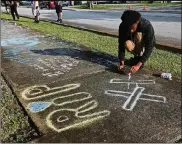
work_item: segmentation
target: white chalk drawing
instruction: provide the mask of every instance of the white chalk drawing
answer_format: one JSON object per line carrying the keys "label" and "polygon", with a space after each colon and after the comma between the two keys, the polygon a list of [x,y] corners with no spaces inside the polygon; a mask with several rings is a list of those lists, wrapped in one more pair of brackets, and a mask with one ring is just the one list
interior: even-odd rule
{"label": "white chalk drawing", "polygon": [[131,92],[121,91],[111,90],[107,90],[106,89],[105,94],[112,96],[117,96],[127,98],[127,99],[123,105],[122,108],[125,110],[132,111],[136,105],[139,99],[140,100],[150,101],[157,102],[166,103],[166,97],[163,96],[153,95],[143,93],[145,89],[144,87],[140,87],[137,85],[141,84],[139,85],[155,84],[155,81],[151,80],[139,80],[136,82],[132,82],[134,81],[129,82],[128,80],[116,79],[112,79],[111,78],[110,83],[123,84],[134,84],[136,85],[133,91]]}
{"label": "white chalk drawing", "polygon": [[128,90],[130,85],[131,84],[135,84],[137,87],[139,83],[141,85],[151,84],[155,84],[155,81],[153,80],[137,80],[137,82],[129,81],[130,80],[116,79],[112,79],[111,78],[110,83],[124,84],[128,84]]}
{"label": "white chalk drawing", "polygon": [[77,88],[81,86],[80,85],[79,83],[75,84],[70,84],[59,87],[57,87],[51,88],[45,85],[36,85],[28,88],[23,91],[22,94],[21,93],[23,99],[28,100],[33,100],[42,98],[53,95],[58,94],[60,93],[69,91]]}
{"label": "white chalk drawing", "polygon": [[[92,96],[90,93],[84,92],[80,92],[67,95],[59,95],[64,92],[68,92],[77,88],[81,85],[78,83],[75,84],[68,84],[63,86],[51,88],[46,85],[39,85],[33,86],[26,89],[20,94],[22,94],[22,98],[26,100],[39,100],[32,102],[28,103],[27,109],[28,109],[33,113],[37,113],[45,111],[45,110],[51,106],[53,106],[60,109],[58,109],[54,110],[47,115],[46,119],[46,123],[48,127],[57,132],[61,132],[74,128],[78,128],[84,126],[86,126],[97,120],[99,120],[106,117],[110,115],[110,111],[106,110],[95,111],[98,106],[98,105],[97,101],[93,100],[92,101]],[[41,101],[42,98],[46,98],[46,100],[47,101]],[[76,108],[72,106],[75,102],[76,104]],[[56,97],[54,97],[58,95],[60,96]],[[53,100],[51,98],[54,96]],[[47,100],[48,98],[51,100]]]}
{"label": "white chalk drawing", "polygon": [[[75,102],[78,102],[86,100],[92,98],[91,94],[86,92],[78,92],[80,93],[76,93],[68,95],[57,97],[48,102],[47,100],[46,102],[44,101],[33,102],[28,104],[28,108],[26,109],[29,109],[32,113],[36,113],[42,111],[43,111],[47,108],[52,105],[57,106],[63,106],[69,104],[71,104]],[[60,94],[60,91],[59,92]]]}
{"label": "white chalk drawing", "polygon": [[12,46],[13,44],[13,48],[12,48],[5,49],[4,54],[3,52],[3,57],[22,64],[26,64],[36,69],[41,71],[43,76],[51,77],[56,76],[62,75],[68,72],[74,67],[75,67],[79,64],[79,60],[72,58],[69,56],[60,56],[56,58],[39,58],[37,55],[37,54],[31,52],[30,50],[33,50],[37,44],[41,43],[40,42],[38,38],[33,38],[27,37],[29,38],[14,38],[3,41],[1,43],[2,46]]}
{"label": "white chalk drawing", "polygon": [[[90,124],[90,123],[103,118],[110,115],[110,111],[105,110],[97,112],[92,113],[88,112],[94,109],[98,106],[98,103],[94,100],[93,100],[75,109],[59,109],[52,112],[47,116],[46,121],[47,125],[52,129],[55,131],[60,132],[61,132],[74,128],[78,128],[78,127]],[[57,115],[62,115],[58,117],[57,119],[58,120],[53,122],[54,116],[57,117]],[[62,118],[62,117],[66,119],[60,120],[60,117]],[[65,113],[70,113],[66,115],[65,114]],[[69,118],[68,116],[69,114]]]}
{"label": "white chalk drawing", "polygon": [[38,70],[42,71],[42,75],[45,76],[51,77],[56,76],[58,76],[64,74],[68,72],[74,67],[76,67],[79,63],[79,61],[70,57],[66,56],[62,56],[58,58],[45,59],[39,58],[38,58],[36,62],[37,63],[32,64],[28,64]]}

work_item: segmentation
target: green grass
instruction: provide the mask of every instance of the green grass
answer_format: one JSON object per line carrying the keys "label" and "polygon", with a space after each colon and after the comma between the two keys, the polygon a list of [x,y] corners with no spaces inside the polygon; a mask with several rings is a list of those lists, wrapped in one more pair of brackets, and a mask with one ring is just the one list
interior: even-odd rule
{"label": "green grass", "polygon": [[[20,21],[17,21],[17,24],[28,27],[43,33],[46,34],[60,38],[64,40],[67,40],[81,44],[96,50],[110,54],[114,56],[117,56],[118,46],[118,40],[119,39],[108,36],[104,36],[94,33],[90,32],[67,27],[50,23],[51,22],[42,22],[42,21],[38,24],[34,24],[32,19],[26,18],[21,18]],[[168,72],[172,73],[173,77],[177,77],[180,78],[181,76],[181,54],[175,54],[167,51],[161,50],[155,48],[152,55],[146,64],[146,68],[162,72]],[[10,14],[1,14],[1,18],[8,20],[12,19]],[[130,58],[132,54],[126,53],[126,59]]]}
{"label": "green grass", "polygon": [[[160,7],[175,6],[181,6],[181,3],[180,2],[174,3],[163,3],[155,2],[151,4],[152,3],[148,3],[144,2],[146,3],[138,3],[134,5],[131,6],[133,7],[142,6],[146,5],[144,6],[151,7]],[[104,4],[97,4],[99,5],[94,5],[94,8],[92,9],[97,10],[109,9],[118,8],[129,8],[127,7],[131,4],[108,4],[110,5]],[[88,6],[86,5],[77,5],[72,7],[75,7],[73,8],[84,9],[88,9]]]}
{"label": "green grass", "polygon": [[157,6],[161,7],[174,6],[181,6],[181,2],[171,3],[165,3],[153,2],[155,3],[150,4],[152,3],[142,3],[141,6],[145,5],[148,6],[152,6],[150,7],[154,6],[157,7]]}
{"label": "green grass", "polygon": [[27,115],[24,114],[22,109],[19,105],[15,96],[14,96],[2,77],[1,78],[1,87],[2,93],[0,102],[1,108],[0,107],[1,121],[1,126],[0,141],[4,143],[20,143],[29,141],[32,138],[36,136],[38,136],[36,130],[32,128],[32,127],[29,122]]}

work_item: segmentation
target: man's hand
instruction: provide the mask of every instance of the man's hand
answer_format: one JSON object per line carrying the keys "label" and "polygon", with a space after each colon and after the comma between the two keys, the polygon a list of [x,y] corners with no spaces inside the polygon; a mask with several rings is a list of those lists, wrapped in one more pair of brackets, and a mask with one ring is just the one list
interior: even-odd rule
{"label": "man's hand", "polygon": [[124,67],[124,61],[122,61],[119,63],[118,70],[121,71]]}
{"label": "man's hand", "polygon": [[140,62],[138,62],[137,65],[131,67],[130,72],[134,73],[137,72],[142,65],[142,63]]}

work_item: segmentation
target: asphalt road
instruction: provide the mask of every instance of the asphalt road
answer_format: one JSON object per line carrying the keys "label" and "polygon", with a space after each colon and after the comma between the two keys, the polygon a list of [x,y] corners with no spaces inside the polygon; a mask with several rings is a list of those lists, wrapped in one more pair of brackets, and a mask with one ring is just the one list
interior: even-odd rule
{"label": "asphalt road", "polygon": [[[120,18],[123,12],[124,11],[118,11],[114,10],[106,11],[101,12],[97,11],[77,10],[79,11],[68,10],[64,10],[63,13],[63,19],[68,21],[70,22],[74,22],[84,24],[89,24],[95,26],[96,26],[117,30],[121,21]],[[170,13],[150,12],[141,12],[142,16],[147,19],[150,20],[154,28],[155,32],[158,37],[168,38],[169,40],[178,41],[179,44],[181,40],[181,15],[179,14]],[[41,15],[40,18],[45,18],[53,20],[57,20],[57,14],[56,16],[55,10],[51,10],[44,9],[40,10]],[[28,16],[32,16],[31,8],[21,8],[23,7],[19,8],[18,9],[19,14],[28,15]],[[2,11],[4,11],[4,8],[2,8]]]}

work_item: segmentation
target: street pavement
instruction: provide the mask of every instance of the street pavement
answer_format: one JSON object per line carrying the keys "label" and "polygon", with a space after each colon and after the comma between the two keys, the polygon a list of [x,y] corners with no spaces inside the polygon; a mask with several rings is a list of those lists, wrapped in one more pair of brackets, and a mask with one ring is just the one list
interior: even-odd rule
{"label": "street pavement", "polygon": [[47,35],[43,35],[29,29],[16,26],[12,23],[2,20],[1,23],[1,43],[2,49],[1,53],[2,59],[1,65],[3,74],[11,85],[21,103],[38,128],[44,135],[38,139],[31,142],[41,143],[39,142],[53,143],[75,143],[91,143],[109,142],[116,143],[156,143],[173,142],[181,137],[181,93],[180,80],[176,79],[170,81],[154,76],[152,72],[145,69],[140,71],[128,80],[128,76],[117,72],[116,70],[117,58],[97,51],[83,48],[76,44],[68,41],[64,41]]}
{"label": "street pavement", "polygon": [[[101,29],[104,28],[108,29],[108,31],[113,31],[117,33],[118,32],[118,28],[121,21],[120,18],[124,10],[123,9],[119,10],[88,10],[78,9],[76,10],[72,8],[64,8],[68,10],[63,10],[63,22],[70,22],[79,25],[83,25],[84,23],[84,27],[92,26],[93,27],[97,27]],[[154,28],[156,36],[158,42],[165,44],[177,46],[181,46],[181,14],[178,14],[170,12],[168,13],[154,12],[150,11],[152,12],[141,12],[142,16],[147,19],[150,20]],[[44,18],[55,21],[57,18],[57,14],[56,16],[55,10],[51,10],[44,9],[40,10],[40,14],[41,12],[40,18]],[[32,16],[31,8],[18,7],[18,11],[20,15],[28,16]],[[2,11],[5,11],[4,7],[3,9],[2,7]]]}

